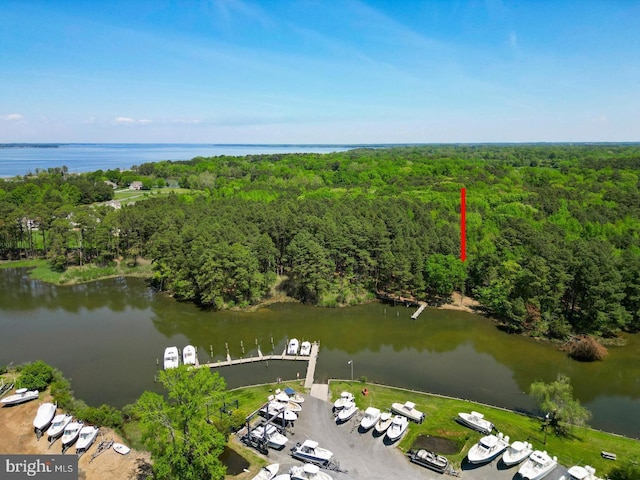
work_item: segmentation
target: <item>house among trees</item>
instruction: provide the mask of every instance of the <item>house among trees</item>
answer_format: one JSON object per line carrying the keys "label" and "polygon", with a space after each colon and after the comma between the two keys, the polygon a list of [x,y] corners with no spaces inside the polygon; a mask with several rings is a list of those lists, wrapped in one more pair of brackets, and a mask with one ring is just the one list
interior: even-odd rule
{"label": "house among trees", "polygon": [[114,189],[118,188],[118,185],[115,183],[109,180],[105,180],[104,183],[110,186]]}
{"label": "house among trees", "polygon": [[143,188],[143,182],[141,181],[134,181],[129,185],[129,189],[132,190],[142,190]]}

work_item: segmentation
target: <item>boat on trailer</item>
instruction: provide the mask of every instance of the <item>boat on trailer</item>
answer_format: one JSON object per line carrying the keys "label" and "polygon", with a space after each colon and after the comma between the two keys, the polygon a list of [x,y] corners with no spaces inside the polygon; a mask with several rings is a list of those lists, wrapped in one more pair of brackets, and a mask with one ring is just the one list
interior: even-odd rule
{"label": "boat on trailer", "polygon": [[508,448],[504,453],[502,457],[503,463],[507,466],[512,466],[517,464],[525,460],[533,451],[532,444],[527,442],[515,441]]}
{"label": "boat on trailer", "polygon": [[509,436],[504,437],[502,433],[498,433],[498,435],[488,435],[483,437],[474,445],[470,449],[467,456],[469,462],[473,464],[482,464],[492,460],[504,452],[509,445]]}
{"label": "boat on trailer", "polygon": [[49,439],[54,439],[58,437],[63,433],[66,426],[70,423],[72,419],[72,415],[68,414],[60,414],[55,416],[51,423],[51,424],[46,433]]}
{"label": "boat on trailer", "polygon": [[546,451],[541,451],[537,450],[532,453],[524,464],[520,468],[518,472],[521,477],[526,480],[540,480],[558,466],[557,457],[550,457]]}
{"label": "boat on trailer", "polygon": [[360,426],[362,430],[366,431],[370,429],[377,424],[381,416],[381,412],[378,408],[372,407],[368,407],[365,411],[362,419],[360,423]]}
{"label": "boat on trailer", "polygon": [[48,402],[41,405],[38,409],[35,417],[33,421],[33,426],[37,432],[42,432],[48,428],[51,424],[54,417],[56,413],[57,405],[53,403]]}
{"label": "boat on trailer", "polygon": [[440,473],[444,473],[450,463],[446,457],[424,449],[420,449],[418,450],[410,450],[407,454],[411,462],[415,463]]}
{"label": "boat on trailer", "polygon": [[320,447],[319,446],[318,442],[311,440],[306,440],[302,443],[296,444],[291,450],[291,456],[292,456],[303,461],[321,465],[324,465],[330,462],[333,456],[333,452],[327,449]]}
{"label": "boat on trailer", "polygon": [[15,394],[4,397],[0,401],[4,405],[15,405],[30,401],[38,398],[39,394],[38,390],[31,390],[31,391],[26,388],[20,388],[15,391]]}

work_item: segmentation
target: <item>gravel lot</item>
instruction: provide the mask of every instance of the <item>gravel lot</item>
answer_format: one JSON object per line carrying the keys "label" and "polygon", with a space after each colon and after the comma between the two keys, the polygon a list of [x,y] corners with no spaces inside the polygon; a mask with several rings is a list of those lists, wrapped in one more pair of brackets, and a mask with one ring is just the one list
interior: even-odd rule
{"label": "gravel lot", "polygon": [[[289,442],[282,451],[269,449],[268,463],[280,463],[280,473],[285,473],[290,467],[302,463],[290,457],[290,448],[297,443],[309,439],[317,441],[321,447],[334,451],[334,459],[346,473],[327,471],[336,480],[390,480],[409,479],[432,480],[451,478],[457,478],[446,474],[439,474],[423,467],[413,464],[394,444],[390,445],[386,443],[384,437],[375,437],[371,431],[359,434],[358,427],[361,416],[357,415],[345,424],[336,424],[332,411],[332,404],[305,394],[305,401],[295,425],[287,435]],[[498,459],[482,466],[463,465],[459,478],[466,480],[520,480],[516,466],[506,469]],[[547,480],[559,480],[567,469],[559,466],[544,479]]]}

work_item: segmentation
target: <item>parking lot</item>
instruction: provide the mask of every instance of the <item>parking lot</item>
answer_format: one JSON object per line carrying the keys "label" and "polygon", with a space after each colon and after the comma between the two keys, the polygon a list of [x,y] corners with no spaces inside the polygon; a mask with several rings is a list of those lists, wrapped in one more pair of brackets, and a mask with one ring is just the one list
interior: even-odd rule
{"label": "parking lot", "polygon": [[[336,480],[350,479],[355,480],[422,479],[433,480],[447,478],[456,478],[446,474],[440,474],[412,463],[394,444],[388,445],[383,437],[375,437],[371,431],[359,434],[358,427],[361,416],[357,416],[343,424],[336,424],[332,411],[332,403],[305,394],[305,399],[298,419],[287,434],[289,441],[283,450],[277,451],[269,449],[268,463],[280,463],[280,473],[287,472],[290,466],[302,464],[290,456],[290,448],[299,442],[310,439],[318,442],[321,447],[331,450],[337,463],[343,472],[327,471]],[[518,466],[506,468],[497,458],[490,463],[479,466],[464,464],[462,470],[458,470],[459,478],[467,480],[515,480],[521,477],[517,474]],[[566,472],[566,468],[560,466],[546,476],[544,480],[559,480]]]}

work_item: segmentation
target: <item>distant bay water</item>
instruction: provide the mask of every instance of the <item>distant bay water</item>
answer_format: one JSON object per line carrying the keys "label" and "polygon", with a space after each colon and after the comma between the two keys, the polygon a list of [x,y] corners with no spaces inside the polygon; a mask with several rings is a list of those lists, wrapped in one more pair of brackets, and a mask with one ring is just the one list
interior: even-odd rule
{"label": "distant bay water", "polygon": [[270,145],[248,144],[74,144],[0,144],[0,177],[11,177],[36,172],[36,169],[45,169],[66,166],[70,173],[76,173],[115,169],[128,170],[133,166],[148,162],[157,162],[165,160],[189,160],[198,156],[208,157],[217,156],[240,156],[264,154],[301,153],[328,153],[347,150],[360,147],[380,147],[384,145],[344,145],[306,144],[298,145],[292,144]]}

